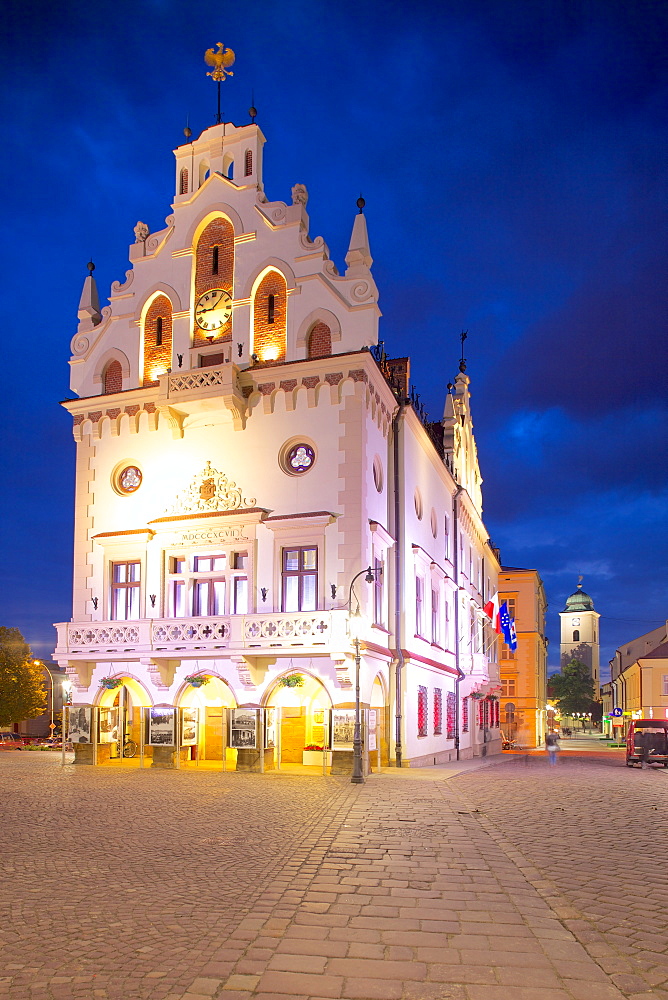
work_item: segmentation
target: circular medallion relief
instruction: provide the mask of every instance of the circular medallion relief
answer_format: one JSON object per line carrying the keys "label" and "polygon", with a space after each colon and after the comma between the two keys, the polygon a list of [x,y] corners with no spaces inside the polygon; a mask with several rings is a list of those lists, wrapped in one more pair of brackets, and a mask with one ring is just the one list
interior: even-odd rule
{"label": "circular medallion relief", "polygon": [[142,484],[143,476],[141,471],[136,465],[130,465],[122,464],[117,469],[113,477],[112,483],[115,490],[122,495],[128,495],[136,492]]}
{"label": "circular medallion relief", "polygon": [[291,472],[299,474],[305,472],[312,467],[315,460],[314,450],[307,444],[301,443],[294,446],[288,451],[287,458],[287,463]]}

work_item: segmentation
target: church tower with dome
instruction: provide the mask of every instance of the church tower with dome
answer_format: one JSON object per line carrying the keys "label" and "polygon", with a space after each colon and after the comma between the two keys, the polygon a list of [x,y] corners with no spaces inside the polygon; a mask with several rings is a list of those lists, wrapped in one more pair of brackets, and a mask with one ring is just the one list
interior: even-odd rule
{"label": "church tower with dome", "polygon": [[579,582],[576,590],[567,599],[564,610],[560,614],[561,626],[560,649],[560,661],[561,669],[574,658],[588,665],[595,687],[595,697],[598,696],[600,680],[600,642],[598,620],[601,616],[595,611],[593,600],[582,588],[583,583]]}

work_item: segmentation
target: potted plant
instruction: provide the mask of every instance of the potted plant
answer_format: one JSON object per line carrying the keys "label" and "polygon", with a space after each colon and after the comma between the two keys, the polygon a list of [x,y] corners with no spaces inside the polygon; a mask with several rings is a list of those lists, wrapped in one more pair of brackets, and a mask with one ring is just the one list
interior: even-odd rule
{"label": "potted plant", "polygon": [[[324,746],[315,744],[309,744],[303,748],[302,761],[303,765],[318,766],[322,766],[323,760],[323,756]],[[326,759],[327,765],[331,765],[332,759],[332,752],[327,750]]]}
{"label": "potted plant", "polygon": [[106,677],[101,679],[100,684],[105,688],[109,690],[113,690],[121,686],[123,682],[122,678],[114,677]]}
{"label": "potted plant", "polygon": [[485,697],[484,693],[478,688],[470,693],[470,697],[476,700],[480,700]]}
{"label": "potted plant", "polygon": [[278,682],[278,686],[292,688],[304,686],[304,679],[302,675],[298,674],[291,674],[280,678]]}
{"label": "potted plant", "polygon": [[185,682],[189,684],[195,688],[198,688],[208,683],[210,679],[207,675],[198,674],[200,675],[189,675],[185,677]]}

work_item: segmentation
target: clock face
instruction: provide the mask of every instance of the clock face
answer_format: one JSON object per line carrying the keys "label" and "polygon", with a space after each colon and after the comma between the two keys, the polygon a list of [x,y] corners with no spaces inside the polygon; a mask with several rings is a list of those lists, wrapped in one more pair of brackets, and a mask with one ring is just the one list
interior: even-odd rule
{"label": "clock face", "polygon": [[206,333],[218,330],[228,322],[232,314],[232,299],[228,292],[218,287],[205,292],[198,298],[195,308],[195,320],[199,328]]}
{"label": "clock face", "polygon": [[575,626],[579,626],[580,624],[580,618],[576,617],[575,616],[572,620],[572,625]]}

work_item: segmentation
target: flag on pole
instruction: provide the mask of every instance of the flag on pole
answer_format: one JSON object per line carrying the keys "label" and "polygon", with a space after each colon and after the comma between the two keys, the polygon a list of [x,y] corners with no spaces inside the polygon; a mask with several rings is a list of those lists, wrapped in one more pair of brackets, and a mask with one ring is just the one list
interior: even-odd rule
{"label": "flag on pole", "polygon": [[511,642],[509,643],[509,647],[511,651],[515,651],[517,647],[517,637],[515,623],[515,619],[511,619],[510,624],[510,632]]}
{"label": "flag on pole", "polygon": [[516,647],[516,639],[513,638],[512,625],[512,621],[509,614],[507,603],[505,601],[500,605],[499,612],[499,617],[501,628],[504,637],[504,641],[513,651]]}
{"label": "flag on pole", "polygon": [[502,629],[500,621],[499,605],[498,592],[492,599],[485,604],[484,611],[491,620],[494,631],[498,634],[502,634]]}

